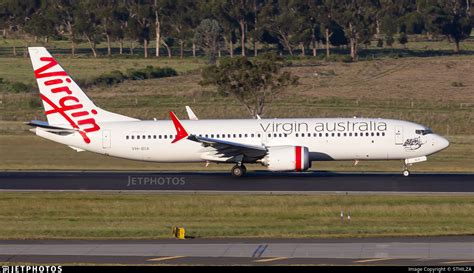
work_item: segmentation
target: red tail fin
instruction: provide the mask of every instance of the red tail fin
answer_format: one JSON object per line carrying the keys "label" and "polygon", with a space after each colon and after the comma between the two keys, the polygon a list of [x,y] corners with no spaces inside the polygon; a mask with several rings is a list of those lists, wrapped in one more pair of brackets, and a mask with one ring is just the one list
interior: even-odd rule
{"label": "red tail fin", "polygon": [[175,139],[171,142],[174,143],[188,136],[188,134],[182,125],[179,120],[173,112],[171,112],[169,113],[175,127],[177,133]]}

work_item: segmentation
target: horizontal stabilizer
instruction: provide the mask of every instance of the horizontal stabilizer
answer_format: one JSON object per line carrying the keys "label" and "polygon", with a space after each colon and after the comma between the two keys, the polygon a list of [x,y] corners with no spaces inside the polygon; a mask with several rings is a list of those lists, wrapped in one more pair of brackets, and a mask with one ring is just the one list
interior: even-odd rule
{"label": "horizontal stabilizer", "polygon": [[65,134],[71,134],[77,131],[78,130],[73,129],[60,127],[56,126],[50,126],[48,122],[36,120],[31,120],[33,121],[27,122],[25,124],[33,127],[40,128],[44,130],[52,133]]}

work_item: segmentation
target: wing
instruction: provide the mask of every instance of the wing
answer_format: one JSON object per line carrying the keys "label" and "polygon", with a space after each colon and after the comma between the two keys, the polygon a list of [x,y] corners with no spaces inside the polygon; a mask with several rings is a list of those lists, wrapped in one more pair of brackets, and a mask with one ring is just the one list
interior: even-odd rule
{"label": "wing", "polygon": [[175,127],[176,131],[176,135],[172,143],[175,143],[185,138],[200,143],[204,147],[200,151],[202,159],[210,161],[223,162],[253,162],[264,157],[266,155],[267,151],[266,147],[262,146],[246,144],[198,136],[188,133],[174,113],[170,111],[170,116]]}
{"label": "wing", "polygon": [[202,137],[194,135],[187,136],[189,140],[201,143],[203,147],[201,151],[202,155],[200,156],[204,159],[212,161],[225,162],[254,162],[259,159],[263,158],[267,154],[267,149],[263,146],[245,144],[210,138]]}

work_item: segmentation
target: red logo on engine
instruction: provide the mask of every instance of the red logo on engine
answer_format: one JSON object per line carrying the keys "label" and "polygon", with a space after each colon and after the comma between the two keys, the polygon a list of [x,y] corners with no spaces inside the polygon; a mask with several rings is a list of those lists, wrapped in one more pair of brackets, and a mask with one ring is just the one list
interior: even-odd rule
{"label": "red logo on engine", "polygon": [[[60,114],[75,130],[76,128],[86,143],[91,143],[87,133],[98,131],[100,129],[92,115],[98,112],[94,109],[90,110],[90,113],[86,111],[80,101],[69,88],[67,83],[72,83],[70,78],[61,79],[56,77],[69,77],[65,71],[60,71],[46,72],[51,68],[59,64],[51,57],[41,57],[40,60],[48,63],[34,71],[36,79],[47,78],[53,78],[46,81],[44,83],[46,87],[52,86],[50,90],[52,94],[58,94],[62,96],[56,104],[45,95],[41,93],[41,99],[51,107],[54,108],[45,112],[46,115],[55,114]],[[83,128],[87,126],[89,128]]]}

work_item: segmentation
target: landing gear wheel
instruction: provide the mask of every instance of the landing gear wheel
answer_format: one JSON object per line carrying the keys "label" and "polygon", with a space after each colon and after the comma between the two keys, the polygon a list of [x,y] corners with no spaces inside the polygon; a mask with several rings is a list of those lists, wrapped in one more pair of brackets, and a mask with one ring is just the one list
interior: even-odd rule
{"label": "landing gear wheel", "polygon": [[245,175],[246,173],[246,167],[243,165],[236,165],[232,168],[232,172],[231,170],[233,176],[236,177],[241,177]]}
{"label": "landing gear wheel", "polygon": [[408,177],[410,175],[410,171],[408,170],[404,170],[403,172],[403,176]]}

